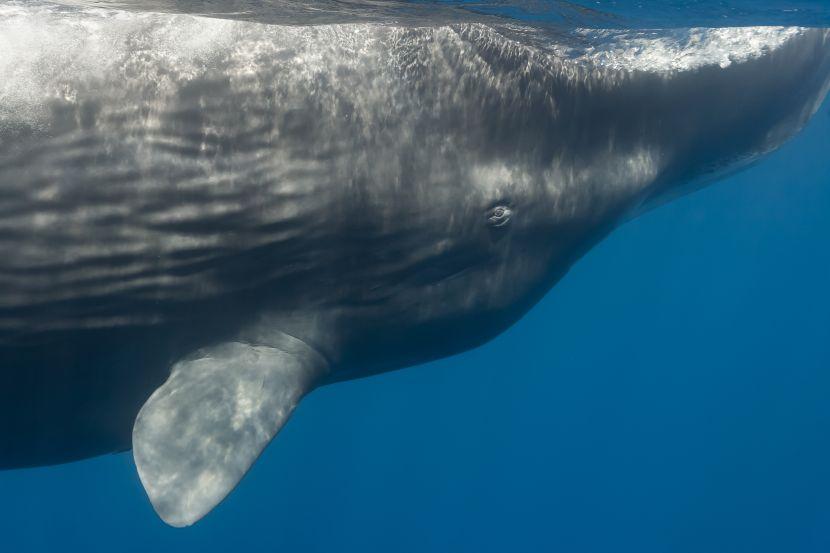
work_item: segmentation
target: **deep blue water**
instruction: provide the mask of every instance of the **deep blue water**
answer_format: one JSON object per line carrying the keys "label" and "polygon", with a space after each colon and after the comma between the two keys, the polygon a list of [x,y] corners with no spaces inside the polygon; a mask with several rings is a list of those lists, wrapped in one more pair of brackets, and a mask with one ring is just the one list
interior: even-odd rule
{"label": "deep blue water", "polygon": [[522,321],[494,341],[472,352],[431,364],[315,390],[235,492],[206,519],[186,531],[169,528],[156,517],[142,489],[128,453],[56,467],[0,472],[0,551],[148,551],[421,552],[426,551],[513,552],[776,552],[830,552],[830,246],[830,110],[826,105],[801,134],[751,169],[629,222],[587,255]]}

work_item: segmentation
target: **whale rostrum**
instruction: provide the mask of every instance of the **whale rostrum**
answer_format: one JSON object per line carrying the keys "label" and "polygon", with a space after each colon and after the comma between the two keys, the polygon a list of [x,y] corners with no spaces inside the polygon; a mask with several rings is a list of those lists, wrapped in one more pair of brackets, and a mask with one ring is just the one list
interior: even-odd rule
{"label": "whale rostrum", "polygon": [[251,22],[10,2],[0,5],[0,370],[0,468],[53,464],[132,448],[140,478],[158,514],[172,526],[186,526],[202,518],[235,487],[305,394],[322,385],[418,364],[478,346],[508,328],[545,294],[587,250],[624,221],[752,162],[797,132],[820,106],[830,83],[830,32],[820,29],[758,27],[654,31],[572,30],[559,34],[512,24],[275,26]]}

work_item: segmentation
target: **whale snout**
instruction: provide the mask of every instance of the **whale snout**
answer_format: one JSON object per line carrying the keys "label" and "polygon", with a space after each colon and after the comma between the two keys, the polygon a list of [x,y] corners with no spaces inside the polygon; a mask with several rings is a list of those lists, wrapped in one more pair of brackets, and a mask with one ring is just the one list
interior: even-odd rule
{"label": "whale snout", "polygon": [[776,32],[785,36],[772,41],[756,55],[741,59],[728,59],[675,76],[650,102],[663,125],[657,132],[662,138],[665,162],[656,183],[646,196],[638,213],[697,189],[744,167],[777,148],[802,129],[823,103],[830,89],[830,29],[781,28],[777,29],[744,30],[748,42]]}

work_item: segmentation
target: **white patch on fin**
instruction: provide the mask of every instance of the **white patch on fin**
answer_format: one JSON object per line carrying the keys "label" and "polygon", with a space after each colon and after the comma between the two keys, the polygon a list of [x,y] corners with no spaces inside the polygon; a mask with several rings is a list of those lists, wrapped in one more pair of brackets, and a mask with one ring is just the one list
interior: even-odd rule
{"label": "white patch on fin", "polygon": [[189,526],[203,517],[228,495],[246,473],[265,447],[283,426],[302,396],[312,388],[326,366],[322,357],[298,339],[284,337],[277,348],[233,342],[205,349],[173,366],[169,379],[151,395],[137,416],[133,431],[133,452],[140,479],[158,515],[167,523],[176,527]]}

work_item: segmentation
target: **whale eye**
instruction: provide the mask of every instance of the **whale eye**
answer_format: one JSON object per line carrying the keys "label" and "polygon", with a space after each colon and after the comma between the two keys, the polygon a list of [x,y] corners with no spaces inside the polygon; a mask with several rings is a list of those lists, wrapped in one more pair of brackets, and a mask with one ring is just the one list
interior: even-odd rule
{"label": "whale eye", "polygon": [[508,223],[512,214],[510,207],[499,205],[489,210],[488,215],[488,222],[491,226],[498,227],[502,226]]}

